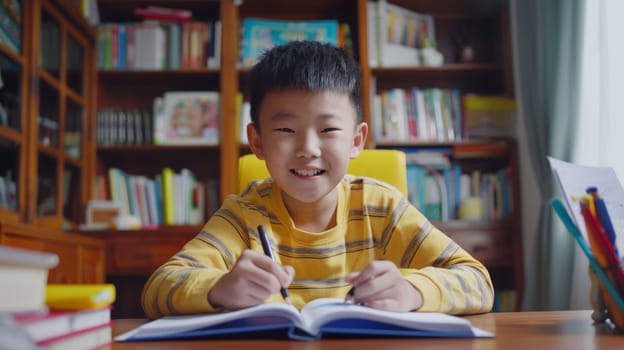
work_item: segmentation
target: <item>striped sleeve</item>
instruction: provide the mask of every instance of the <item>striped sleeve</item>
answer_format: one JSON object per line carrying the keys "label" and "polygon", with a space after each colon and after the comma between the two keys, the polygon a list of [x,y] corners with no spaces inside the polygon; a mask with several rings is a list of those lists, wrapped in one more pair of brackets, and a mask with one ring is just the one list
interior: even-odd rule
{"label": "striped sleeve", "polygon": [[423,304],[419,311],[431,311],[455,314],[467,314],[487,312],[491,310],[493,304],[494,292],[490,276],[484,265],[473,257],[447,236],[435,227],[414,207],[404,199],[388,213],[387,226],[385,230],[387,236],[380,240],[386,255],[394,260],[406,273],[406,279],[416,287],[423,295]]}
{"label": "striped sleeve", "polygon": [[151,319],[167,315],[195,313],[207,313],[219,311],[208,302],[208,293],[221,276],[231,269],[240,253],[249,246],[249,239],[245,227],[236,214],[236,205],[224,205],[206,224],[200,233],[182,247],[182,249],[161,266],[150,276],[143,289],[141,299],[141,303],[146,316]]}

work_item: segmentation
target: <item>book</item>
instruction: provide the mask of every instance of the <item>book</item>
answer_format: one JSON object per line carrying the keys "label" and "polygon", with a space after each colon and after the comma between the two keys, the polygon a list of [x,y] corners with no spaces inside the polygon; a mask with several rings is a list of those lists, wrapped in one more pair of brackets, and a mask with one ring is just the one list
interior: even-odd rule
{"label": "book", "polygon": [[50,350],[68,350],[99,349],[111,343],[112,339],[112,325],[109,321],[109,323],[81,330],[77,331],[54,338],[47,339],[36,343],[37,349]]}
{"label": "book", "polygon": [[28,312],[46,310],[45,298],[46,284],[49,270],[57,265],[59,260],[56,254],[40,252],[4,246],[0,246],[0,312]]}
{"label": "book", "polygon": [[[369,39],[369,59],[372,67],[378,67],[417,66],[421,65],[421,49],[435,44],[434,21],[433,16],[413,11],[407,8],[390,3],[385,0],[379,0],[375,3],[371,2],[367,5],[368,29],[368,35],[375,39]],[[375,14],[369,14],[372,10]]]}
{"label": "book", "polygon": [[163,113],[156,116],[160,117],[154,121],[154,144],[171,144],[184,145],[194,144],[215,145],[219,143],[219,125],[220,97],[218,92],[212,91],[171,91],[165,93],[163,97]]}
{"label": "book", "polygon": [[148,6],[144,8],[135,8],[132,13],[147,20],[174,21],[188,21],[192,19],[192,12],[188,10],[168,8],[164,7],[154,6]]}
{"label": "book", "polygon": [[346,303],[342,299],[322,298],[310,302],[299,312],[294,306],[285,303],[263,304],[244,309],[224,313],[172,316],[167,316],[144,324],[115,338],[116,341],[132,341],[178,339],[207,338],[216,337],[287,338],[295,340],[315,340],[323,338],[368,337],[451,337],[458,338],[493,337],[494,334],[472,326],[467,319],[440,313],[407,312],[403,313],[380,310],[354,304]]}
{"label": "book", "polygon": [[281,45],[293,40],[313,40],[338,46],[338,29],[339,25],[337,20],[286,20],[251,18],[243,18],[241,26],[241,31],[242,35],[240,53],[240,62],[242,66],[250,66],[254,65],[261,54],[275,46]]}
{"label": "book", "polygon": [[502,96],[487,96],[481,95],[469,94],[464,97],[464,104],[465,132],[468,137],[514,137],[514,127],[516,111],[516,103],[514,99]]}
{"label": "book", "polygon": [[109,306],[115,301],[116,295],[116,287],[112,284],[50,284],[46,286],[45,303],[52,310],[77,310],[99,308]]}
{"label": "book", "polygon": [[109,324],[111,321],[111,312],[109,307],[95,309],[88,309],[76,311],[54,311],[34,313],[25,313],[13,315],[13,322],[29,335],[31,340],[38,342],[56,338],[80,331],[86,330],[90,328]]}

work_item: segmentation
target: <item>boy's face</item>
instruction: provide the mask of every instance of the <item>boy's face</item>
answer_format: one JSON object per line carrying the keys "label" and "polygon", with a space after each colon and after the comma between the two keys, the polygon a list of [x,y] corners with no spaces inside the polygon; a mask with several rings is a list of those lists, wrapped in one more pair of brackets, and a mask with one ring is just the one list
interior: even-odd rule
{"label": "boy's face", "polygon": [[285,201],[289,202],[294,201],[306,203],[314,203],[327,198],[336,198],[330,195],[345,173],[350,159],[355,158],[363,148],[368,129],[366,123],[356,124],[356,110],[347,93],[329,91],[317,92],[298,90],[270,91],[263,100],[259,110],[260,131],[249,124],[247,131],[250,145],[254,153],[260,158],[265,160],[272,177],[282,189]]}

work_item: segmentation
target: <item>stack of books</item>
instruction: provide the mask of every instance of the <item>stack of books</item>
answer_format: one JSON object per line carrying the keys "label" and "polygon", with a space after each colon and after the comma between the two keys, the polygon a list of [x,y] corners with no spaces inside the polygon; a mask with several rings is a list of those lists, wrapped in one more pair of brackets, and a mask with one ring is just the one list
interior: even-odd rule
{"label": "stack of books", "polygon": [[14,349],[90,349],[99,348],[110,343],[112,339],[111,314],[111,306],[116,297],[116,291],[113,284],[46,284],[49,269],[58,264],[57,255],[0,246],[0,336],[3,348]]}

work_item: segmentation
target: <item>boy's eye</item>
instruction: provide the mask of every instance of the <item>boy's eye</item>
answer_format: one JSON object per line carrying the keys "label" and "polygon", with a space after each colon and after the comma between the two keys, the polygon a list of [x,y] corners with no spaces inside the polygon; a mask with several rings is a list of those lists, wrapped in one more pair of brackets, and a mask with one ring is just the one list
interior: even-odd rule
{"label": "boy's eye", "polygon": [[323,133],[327,133],[339,131],[342,129],[338,128],[335,128],[331,127],[329,128],[324,128],[322,131]]}
{"label": "boy's eye", "polygon": [[274,130],[274,131],[283,132],[291,133],[295,131],[289,128],[277,128],[275,129]]}

